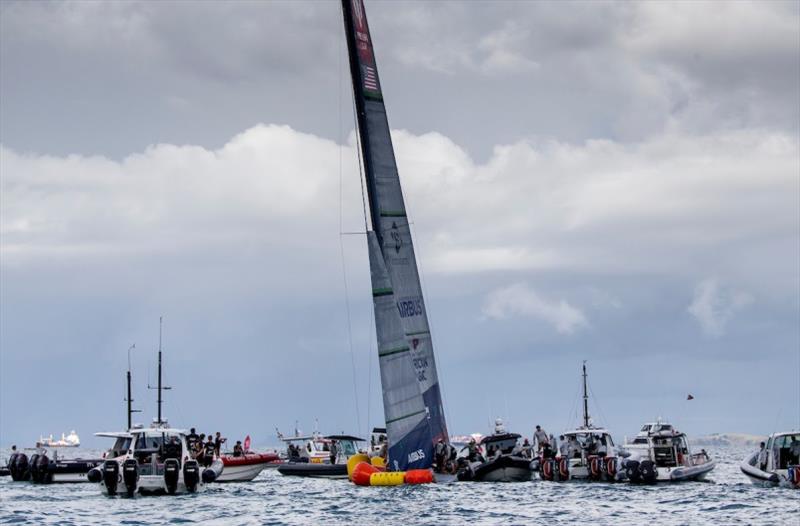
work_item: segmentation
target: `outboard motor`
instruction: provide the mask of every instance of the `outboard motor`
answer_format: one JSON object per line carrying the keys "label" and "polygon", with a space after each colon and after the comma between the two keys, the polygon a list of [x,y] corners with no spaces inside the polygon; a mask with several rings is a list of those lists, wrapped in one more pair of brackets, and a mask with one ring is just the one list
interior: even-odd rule
{"label": "outboard motor", "polygon": [[100,483],[103,479],[103,474],[102,465],[91,469],[87,473],[87,477],[88,481],[94,483]]}
{"label": "outboard motor", "polygon": [[641,482],[640,465],[639,461],[632,460],[628,460],[625,464],[625,472],[626,476],[631,483],[637,483]]}
{"label": "outboard motor", "polygon": [[127,494],[130,497],[134,496],[137,488],[139,477],[138,463],[135,458],[129,458],[124,461],[122,469],[123,469],[123,481],[125,485]]}
{"label": "outboard motor", "polygon": [[657,470],[654,462],[650,460],[645,460],[640,463],[639,469],[641,476],[642,480],[646,483],[651,484],[655,483],[657,479]]}
{"label": "outboard motor", "polygon": [[612,482],[616,480],[617,472],[617,467],[618,459],[615,457],[606,457],[605,462],[605,468],[607,480]]}
{"label": "outboard motor", "polygon": [[103,482],[109,496],[113,496],[117,494],[117,490],[119,481],[119,463],[113,460],[108,460],[103,463]]}
{"label": "outboard motor", "polygon": [[31,456],[29,465],[30,475],[31,480],[35,483],[40,482],[39,477],[39,466],[38,461],[41,454],[35,453]]}
{"label": "outboard motor", "polygon": [[30,479],[30,470],[29,461],[27,455],[23,453],[18,453],[11,457],[13,460],[9,462],[9,467],[12,478],[15,481],[24,481]]}
{"label": "outboard motor", "polygon": [[15,472],[14,464],[16,463],[16,459],[19,454],[19,453],[14,452],[8,459],[7,463],[7,467],[9,471],[9,475],[11,476],[13,480],[17,480],[14,477],[14,470]]}
{"label": "outboard motor", "polygon": [[560,459],[558,466],[558,475],[559,479],[564,481],[569,480],[569,459],[565,457]]}
{"label": "outboard motor", "polygon": [[188,492],[193,493],[198,489],[200,478],[200,472],[199,463],[195,460],[186,460],[183,468],[184,482]]}
{"label": "outboard motor", "polygon": [[164,479],[167,492],[171,495],[176,493],[179,480],[180,471],[179,462],[177,459],[171,458],[164,461]]}

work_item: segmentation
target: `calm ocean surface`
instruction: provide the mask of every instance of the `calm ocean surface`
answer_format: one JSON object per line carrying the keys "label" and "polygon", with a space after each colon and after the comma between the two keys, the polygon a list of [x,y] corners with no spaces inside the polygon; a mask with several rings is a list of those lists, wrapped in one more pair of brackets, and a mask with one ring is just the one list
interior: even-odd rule
{"label": "calm ocean surface", "polygon": [[[581,523],[617,525],[772,525],[777,524],[800,525],[800,491],[776,488],[768,489],[755,487],[739,472],[738,463],[748,450],[732,448],[707,448],[718,463],[708,482],[641,487],[624,484],[556,483],[534,482],[511,484],[465,483],[386,488],[357,487],[348,482],[284,477],[273,470],[264,471],[253,483],[214,484],[204,493],[189,496],[169,497],[107,498],[95,484],[43,485],[11,481],[9,477],[0,477],[0,524],[36,524],[82,525],[119,524],[138,525],[191,523],[237,525],[270,524],[533,524],[563,525]],[[91,456],[89,451],[81,450],[82,456]]]}

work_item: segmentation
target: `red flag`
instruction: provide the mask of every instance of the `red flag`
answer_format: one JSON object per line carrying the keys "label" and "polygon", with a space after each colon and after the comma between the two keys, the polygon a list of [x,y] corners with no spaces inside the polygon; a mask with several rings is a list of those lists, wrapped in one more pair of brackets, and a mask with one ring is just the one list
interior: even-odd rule
{"label": "red flag", "polygon": [[687,400],[692,400],[694,399],[693,395],[689,394],[687,396]]}
{"label": "red flag", "polygon": [[246,452],[250,450],[251,440],[249,435],[247,435],[244,441],[244,451]]}

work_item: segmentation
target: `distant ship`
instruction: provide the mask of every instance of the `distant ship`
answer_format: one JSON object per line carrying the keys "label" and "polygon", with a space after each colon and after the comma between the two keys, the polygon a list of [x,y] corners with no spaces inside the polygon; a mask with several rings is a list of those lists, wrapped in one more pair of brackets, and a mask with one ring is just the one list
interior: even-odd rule
{"label": "distant ship", "polygon": [[68,435],[62,434],[60,440],[54,440],[53,435],[51,435],[47,438],[40,437],[37,443],[39,447],[80,447],[80,439],[74,429]]}

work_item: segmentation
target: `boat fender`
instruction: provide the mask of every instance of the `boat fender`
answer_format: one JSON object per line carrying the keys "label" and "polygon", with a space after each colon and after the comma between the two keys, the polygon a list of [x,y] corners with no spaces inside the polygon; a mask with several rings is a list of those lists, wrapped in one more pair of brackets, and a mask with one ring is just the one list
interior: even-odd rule
{"label": "boat fender", "polygon": [[589,464],[590,478],[593,480],[599,480],[602,474],[602,469],[601,460],[598,456],[594,456],[589,458]]}
{"label": "boat fender", "polygon": [[794,488],[800,488],[800,465],[795,466],[790,466],[787,473],[789,481]]}
{"label": "boat fender", "polygon": [[559,480],[569,480],[569,459],[565,457],[562,457],[559,462],[558,467]]}
{"label": "boat fender", "polygon": [[361,461],[353,468],[351,479],[356,485],[365,486],[370,485],[370,478],[373,473],[379,473],[378,469],[367,462]]}
{"label": "boat fender", "polygon": [[375,472],[370,475],[369,482],[369,486],[396,486],[404,484],[406,472],[401,471],[397,471],[395,472]]}
{"label": "boat fender", "polygon": [[655,465],[653,461],[649,460],[645,460],[640,463],[639,469],[641,476],[642,480],[646,483],[651,484],[656,482],[657,478],[657,470]]}
{"label": "boat fender", "polygon": [[541,465],[541,471],[540,471],[542,479],[545,480],[551,481],[554,479],[555,465],[554,467],[555,462],[554,459],[544,459]]}
{"label": "boat fender", "polygon": [[133,496],[136,491],[139,477],[138,464],[136,459],[132,458],[128,458],[123,463],[122,469],[123,471],[123,481],[125,485],[127,494],[129,496]]}
{"label": "boat fender", "polygon": [[405,472],[405,483],[410,484],[425,484],[434,482],[434,478],[433,473],[430,469],[413,469]]}
{"label": "boat fender", "polygon": [[625,473],[628,479],[632,483],[637,483],[641,481],[640,466],[639,462],[634,460],[628,460],[625,464]]}
{"label": "boat fender", "polygon": [[106,460],[103,465],[103,481],[108,495],[112,496],[117,494],[117,489],[119,481],[119,464],[113,460]]}
{"label": "boat fender", "polygon": [[171,495],[176,494],[180,474],[179,463],[177,459],[172,458],[164,460],[164,480],[167,492]]}
{"label": "boat fender", "polygon": [[103,477],[103,470],[99,467],[95,467],[88,471],[87,476],[88,481],[94,483],[98,483],[102,481]]}
{"label": "boat fender", "polygon": [[200,481],[200,472],[199,463],[195,460],[187,460],[184,464],[183,468],[184,482],[188,492],[192,493],[196,491]]}
{"label": "boat fender", "polygon": [[613,481],[616,480],[617,470],[617,466],[618,460],[614,457],[607,457],[605,460],[606,474],[609,481]]}
{"label": "boat fender", "polygon": [[347,462],[347,469],[348,477],[352,482],[352,474],[354,469],[359,463],[364,462],[369,463],[371,462],[369,456],[365,454],[357,454],[350,457]]}

